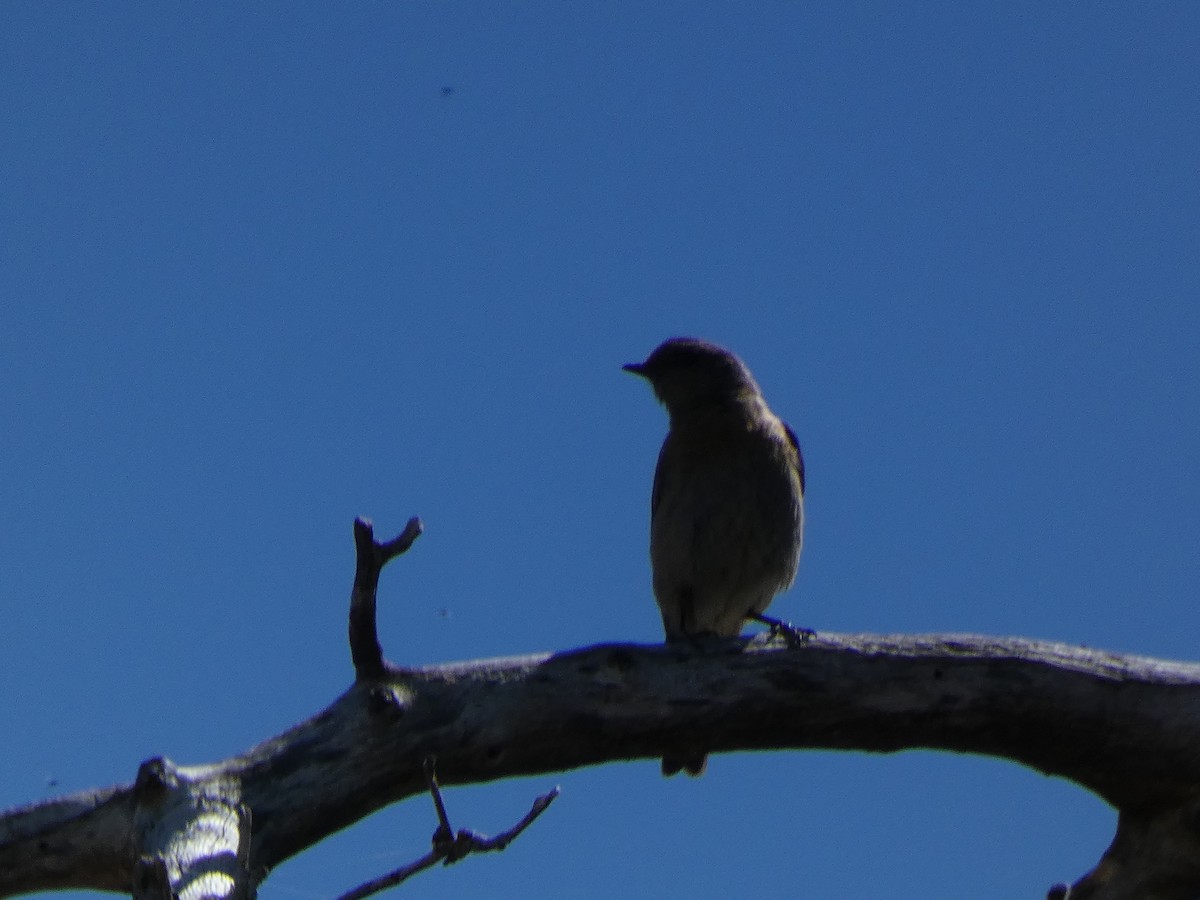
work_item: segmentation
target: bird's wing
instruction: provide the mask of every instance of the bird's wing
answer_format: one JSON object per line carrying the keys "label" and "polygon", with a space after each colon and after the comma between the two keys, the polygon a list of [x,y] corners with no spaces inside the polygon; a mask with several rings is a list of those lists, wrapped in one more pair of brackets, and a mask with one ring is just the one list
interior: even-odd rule
{"label": "bird's wing", "polygon": [[782,423],[785,432],[789,440],[796,452],[798,475],[802,495],[805,491],[805,468],[803,456],[796,436],[793,430],[786,423]]}
{"label": "bird's wing", "polygon": [[665,441],[660,451],[652,485],[651,500],[651,521],[653,522],[663,489],[664,473],[663,457],[667,449]]}

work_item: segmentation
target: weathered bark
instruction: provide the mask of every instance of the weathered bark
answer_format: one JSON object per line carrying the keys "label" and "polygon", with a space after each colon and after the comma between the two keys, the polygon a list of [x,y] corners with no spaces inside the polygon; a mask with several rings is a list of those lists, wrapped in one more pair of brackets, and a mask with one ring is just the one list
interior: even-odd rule
{"label": "weathered bark", "polygon": [[[1121,810],[1119,834],[1105,859],[1071,896],[1180,898],[1200,895],[1200,667],[1110,654],[1053,643],[963,636],[890,637],[825,634],[798,648],[760,640],[730,642],[704,648],[604,645],[558,654],[389,671],[381,678],[360,680],[328,710],[237,757],[207,767],[168,769],[192,785],[223,785],[219,794],[253,814],[246,870],[258,874],[385,805],[426,790],[422,760],[435,754],[442,783],[463,784],[639,758],[700,746],[712,751],[824,748],[886,752],[909,748],[941,749],[1002,757],[1078,782]],[[148,792],[144,783],[39,804],[0,816],[0,896],[71,886],[131,892]]]}

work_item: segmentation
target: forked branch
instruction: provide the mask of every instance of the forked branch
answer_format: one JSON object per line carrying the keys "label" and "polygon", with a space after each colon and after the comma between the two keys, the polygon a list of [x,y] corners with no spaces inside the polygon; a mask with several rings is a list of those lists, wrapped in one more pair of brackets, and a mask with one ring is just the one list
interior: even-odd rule
{"label": "forked branch", "polygon": [[425,759],[424,770],[439,822],[432,837],[432,850],[416,861],[363,884],[340,896],[337,900],[359,900],[399,884],[410,877],[441,862],[445,865],[453,864],[471,853],[503,850],[544,812],[561,791],[558,787],[537,798],[528,813],[513,827],[492,838],[464,829],[455,834],[450,824],[435,771],[435,758],[431,756]]}
{"label": "forked branch", "polygon": [[356,676],[359,681],[381,678],[387,670],[377,632],[377,588],[382,568],[391,560],[408,550],[424,529],[419,517],[412,517],[402,533],[390,541],[383,543],[375,541],[372,522],[361,518],[355,519],[354,532],[356,548],[356,570],[351,596],[349,619],[349,639]]}

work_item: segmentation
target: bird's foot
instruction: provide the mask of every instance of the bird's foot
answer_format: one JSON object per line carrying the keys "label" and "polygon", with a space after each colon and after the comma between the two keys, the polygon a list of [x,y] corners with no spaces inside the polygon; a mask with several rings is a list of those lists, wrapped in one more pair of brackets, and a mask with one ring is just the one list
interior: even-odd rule
{"label": "bird's foot", "polygon": [[769,627],[769,633],[772,638],[782,636],[790,648],[800,647],[808,643],[817,634],[814,630],[795,626],[788,622],[758,613],[751,613],[748,617]]}

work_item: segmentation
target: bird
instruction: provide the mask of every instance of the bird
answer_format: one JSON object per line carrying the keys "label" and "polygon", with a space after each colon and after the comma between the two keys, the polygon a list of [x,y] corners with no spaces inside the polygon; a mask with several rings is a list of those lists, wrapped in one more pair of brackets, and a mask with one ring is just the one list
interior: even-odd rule
{"label": "bird", "polygon": [[[668,643],[738,636],[746,619],[756,619],[798,634],[796,629],[761,615],[777,594],[793,585],[803,541],[805,475],[804,460],[794,432],[768,406],[750,370],[737,355],[715,344],[688,336],[664,340],[643,362],[624,365],[624,370],[646,379],[669,415],[669,427],[658,457],[651,495],[650,553],[653,589]],[[661,771],[668,776],[685,769],[690,775],[701,775],[707,762],[705,752],[664,756]]]}

